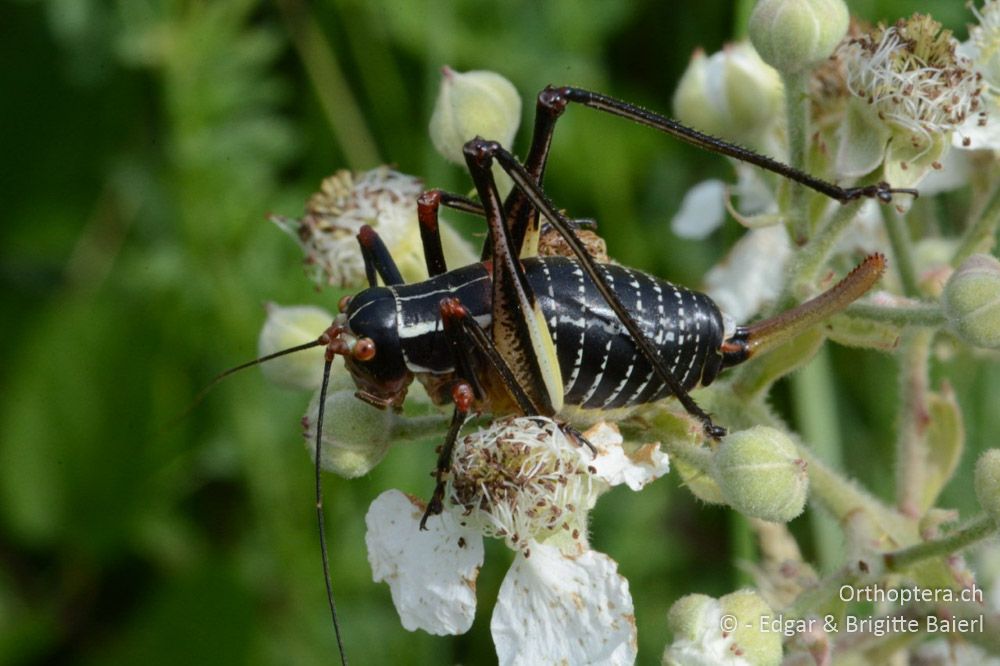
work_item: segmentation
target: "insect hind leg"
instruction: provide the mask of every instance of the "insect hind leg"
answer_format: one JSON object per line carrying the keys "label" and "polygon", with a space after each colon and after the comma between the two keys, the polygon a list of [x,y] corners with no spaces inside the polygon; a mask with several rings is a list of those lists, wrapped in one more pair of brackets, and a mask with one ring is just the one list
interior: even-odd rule
{"label": "insect hind leg", "polygon": [[635,320],[612,290],[599,263],[595,261],[573,231],[572,224],[554,205],[533,178],[509,151],[496,142],[478,138],[466,143],[465,152],[474,176],[478,173],[488,173],[494,159],[503,168],[532,204],[561,234],[585,273],[590,277],[598,291],[614,312],[656,374],[687,411],[701,422],[706,436],[719,441],[726,433],[726,429],[715,424],[708,413],[701,409],[691,397]]}

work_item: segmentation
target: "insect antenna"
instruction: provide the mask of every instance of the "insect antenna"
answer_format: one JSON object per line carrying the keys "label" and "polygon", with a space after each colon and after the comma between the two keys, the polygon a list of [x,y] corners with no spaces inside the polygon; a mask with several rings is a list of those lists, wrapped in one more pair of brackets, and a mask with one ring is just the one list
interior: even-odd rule
{"label": "insect antenna", "polygon": [[183,410],[162,428],[162,432],[169,432],[187,417],[205,398],[211,390],[226,378],[238,372],[261,364],[268,361],[290,354],[328,344],[324,336],[315,340],[268,354],[227,369],[219,373],[209,381]]}
{"label": "insect antenna", "polygon": [[347,660],[339,623],[333,592],[329,561],[329,556],[325,530],[325,520],[321,474],[322,448],[322,437],[326,396],[328,388],[333,357],[333,353],[328,351],[324,365],[322,382],[320,392],[316,426],[315,447],[315,495],[319,542],[328,604],[335,633],[340,658],[343,666],[347,666]]}

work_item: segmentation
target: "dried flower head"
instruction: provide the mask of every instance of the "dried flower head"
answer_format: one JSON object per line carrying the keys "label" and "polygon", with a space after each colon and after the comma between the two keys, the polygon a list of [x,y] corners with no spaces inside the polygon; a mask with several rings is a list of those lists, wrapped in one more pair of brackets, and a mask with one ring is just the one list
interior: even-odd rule
{"label": "dried flower head", "polygon": [[416,214],[416,200],[422,190],[422,181],[384,166],[365,172],[353,173],[347,170],[340,170],[322,181],[320,190],[309,199],[304,216],[298,220],[273,214],[271,220],[297,240],[304,252],[307,271],[316,283],[342,287],[358,285],[365,279],[364,263],[355,236],[365,223],[374,227],[393,250],[401,245],[400,240],[418,233]]}
{"label": "dried flower head", "polygon": [[580,512],[590,508],[593,486],[592,473],[588,468],[589,449],[576,442],[571,442],[555,422],[547,419],[501,419],[488,429],[470,435],[457,442],[452,465],[452,477],[448,489],[451,502],[461,508],[471,522],[480,526],[484,536],[504,539],[513,550],[533,540],[541,540],[561,529],[572,531],[581,527]]}
{"label": "dried flower head", "polygon": [[[419,179],[382,166],[365,172],[342,170],[323,180],[320,190],[309,199],[304,216],[298,220],[274,214],[270,219],[293,237],[304,250],[306,270],[317,284],[344,287],[362,285],[365,279],[364,263],[356,238],[357,233],[364,224],[370,225],[379,233],[406,281],[419,281],[427,278],[417,215],[416,201],[423,187]],[[449,265],[456,266],[472,263],[476,256],[467,242],[442,220],[439,225],[443,249]]]}

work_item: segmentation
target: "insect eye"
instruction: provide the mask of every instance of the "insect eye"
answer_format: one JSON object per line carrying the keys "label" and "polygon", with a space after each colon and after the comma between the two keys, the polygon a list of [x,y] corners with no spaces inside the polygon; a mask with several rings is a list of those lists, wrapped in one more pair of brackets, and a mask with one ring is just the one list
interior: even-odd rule
{"label": "insect eye", "polygon": [[353,358],[358,361],[367,361],[372,359],[375,355],[376,350],[374,342],[369,338],[360,338],[353,347],[352,352]]}
{"label": "insect eye", "polygon": [[353,297],[350,295],[345,295],[339,300],[338,305],[338,311],[342,313],[346,312],[349,305]]}

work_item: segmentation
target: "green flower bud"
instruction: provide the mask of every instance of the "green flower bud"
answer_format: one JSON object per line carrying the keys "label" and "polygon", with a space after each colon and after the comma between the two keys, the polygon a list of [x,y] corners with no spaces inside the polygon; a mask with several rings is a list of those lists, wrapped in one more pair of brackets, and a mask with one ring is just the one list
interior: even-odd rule
{"label": "green flower bud", "polygon": [[673,103],[675,116],[683,122],[713,135],[751,143],[780,118],[783,92],[780,75],[760,58],[748,42],[726,45],[723,50],[708,57],[700,50],[696,51],[675,92]]}
{"label": "green flower bud", "polygon": [[[342,372],[332,376],[325,399],[321,464],[323,469],[347,478],[353,478],[366,474],[380,462],[393,444],[412,442],[431,436],[443,438],[447,425],[447,417],[441,414],[409,416],[388,409],[382,410],[360,400],[354,395],[357,389],[348,373]],[[317,391],[303,419],[304,438],[311,457],[315,456],[315,426],[318,419],[319,395]],[[409,404],[428,403],[428,397],[416,383],[411,387]]]}
{"label": "green flower bud", "polygon": [[[342,373],[331,380],[325,401],[322,440],[322,451],[321,464],[323,468],[346,478],[354,478],[367,473],[383,459],[392,444],[393,421],[398,417],[392,409],[381,410],[354,397],[356,388],[347,373]],[[311,457],[315,456],[315,428],[318,417],[319,395],[317,391],[303,419],[304,438]]]}
{"label": "green flower bud", "polygon": [[978,254],[970,256],[953,274],[946,284],[942,298],[943,308],[953,330],[964,340],[970,344],[985,348],[1000,349],[1000,261],[989,255]]}
{"label": "green flower bud", "polygon": [[704,627],[704,618],[707,613],[711,613],[718,606],[718,602],[712,597],[702,594],[689,594],[677,600],[670,608],[667,619],[668,625],[674,636],[675,640],[696,640],[705,630],[715,628],[710,626]]}
{"label": "green flower bud", "polygon": [[[258,356],[264,356],[315,340],[323,333],[333,320],[333,316],[322,308],[311,306],[282,306],[269,302],[266,306],[267,318],[258,338]],[[314,390],[320,386],[324,360],[324,347],[317,347],[289,354],[263,363],[260,367],[268,380],[283,387],[295,389]]]}
{"label": "green flower bud", "polygon": [[982,508],[993,520],[996,525],[1000,528],[1000,449],[993,448],[986,451],[981,455],[976,464],[974,484],[977,497]]}
{"label": "green flower bud", "polygon": [[843,0],[758,0],[749,20],[749,33],[752,43],[763,60],[782,73],[793,74],[804,71],[830,56],[847,31],[849,20],[848,10]]}
{"label": "green flower bud", "polygon": [[756,591],[745,589],[723,596],[719,600],[723,616],[732,616],[737,620],[733,638],[733,652],[739,654],[751,664],[779,664],[782,657],[782,646],[780,633],[772,631],[763,631],[761,624],[776,614]]}
{"label": "green flower bud", "polygon": [[804,462],[799,456],[795,445],[783,432],[764,426],[758,426],[747,430],[732,433],[723,440],[714,457],[714,476],[727,503],[745,515],[773,522],[788,522],[803,512],[807,496],[808,478]]}
{"label": "green flower bud", "polygon": [[775,614],[756,592],[744,589],[725,596],[718,600],[702,594],[694,594],[683,597],[673,604],[668,615],[668,624],[674,635],[674,640],[664,651],[662,662],[665,666],[696,666],[723,663],[736,663],[733,657],[739,657],[739,663],[762,665],[778,664],[782,658],[781,633],[761,631],[761,623]]}
{"label": "green flower bud", "polygon": [[446,159],[460,165],[465,165],[463,147],[466,142],[478,136],[499,142],[506,147],[510,147],[520,123],[521,111],[521,100],[517,91],[509,81],[498,74],[488,71],[456,72],[445,66],[441,85],[430,122],[429,131],[434,146]]}

